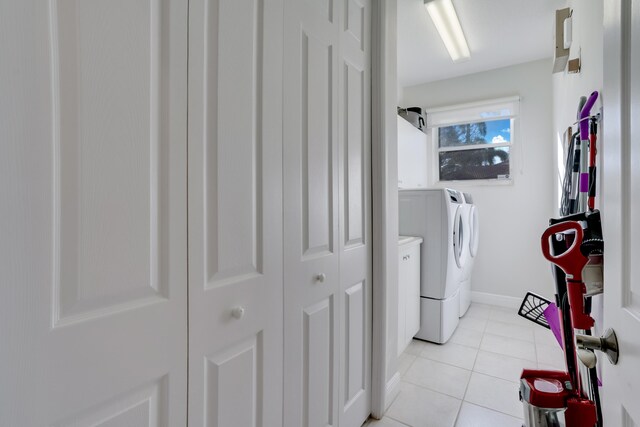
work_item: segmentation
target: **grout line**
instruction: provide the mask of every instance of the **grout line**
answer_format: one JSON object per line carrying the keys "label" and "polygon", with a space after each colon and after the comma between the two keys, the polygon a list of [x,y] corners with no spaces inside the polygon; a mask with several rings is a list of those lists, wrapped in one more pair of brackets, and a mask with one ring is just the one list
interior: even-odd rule
{"label": "grout line", "polygon": [[413,356],[413,360],[409,363],[409,365],[403,374],[402,372],[401,374],[401,380],[404,380],[404,378],[415,362],[419,356],[408,354],[411,356]]}
{"label": "grout line", "polygon": [[491,408],[477,403],[467,401],[463,401],[469,404],[473,405],[504,415],[506,415],[510,417],[515,418],[521,421],[523,420],[523,418],[519,416],[515,416],[512,414]]}
{"label": "grout line", "polygon": [[454,420],[453,426],[455,427],[458,421],[462,406],[462,405],[464,402],[464,400],[461,400],[457,410],[455,419]]}
{"label": "grout line", "polygon": [[527,343],[531,343],[533,342],[521,339],[499,335],[496,334],[491,332],[485,332],[485,334],[488,334],[497,337],[510,340],[514,340],[523,342]]}
{"label": "grout line", "polygon": [[494,351],[482,349],[480,351],[487,353],[491,353],[492,354],[509,358],[516,359],[520,361],[523,361],[533,363],[537,363],[537,358],[535,361],[505,354]]}
{"label": "grout line", "polygon": [[391,419],[403,425],[404,426],[411,427],[415,427],[408,424],[407,424],[388,415],[384,415],[384,417]]}
{"label": "grout line", "polygon": [[[404,379],[406,380],[401,380],[409,384],[416,386],[420,388],[446,396],[457,400],[462,402],[464,398],[464,394],[462,398],[460,397],[454,396],[445,392],[441,390],[436,390],[427,386],[423,384],[414,382],[410,380]],[[468,382],[467,385],[468,387]]]}
{"label": "grout line", "polygon": [[[467,368],[452,364],[445,361],[434,359],[427,356],[424,356],[421,354],[416,357],[434,362],[435,362],[462,369],[469,371],[472,371],[472,369]],[[474,364],[475,362],[475,357],[477,357],[477,353],[480,349],[464,346],[462,347],[468,348],[474,350],[476,350],[476,356],[474,356]],[[454,344],[462,346],[462,345],[454,343],[452,344]]]}

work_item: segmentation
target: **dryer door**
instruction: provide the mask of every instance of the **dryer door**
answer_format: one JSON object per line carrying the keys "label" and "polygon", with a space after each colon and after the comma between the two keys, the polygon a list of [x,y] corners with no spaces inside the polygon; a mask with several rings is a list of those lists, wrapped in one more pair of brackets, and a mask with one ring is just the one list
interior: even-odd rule
{"label": "dryer door", "polygon": [[471,208],[469,216],[469,228],[470,238],[469,245],[470,253],[471,257],[475,257],[477,253],[479,241],[479,225],[478,210],[474,204]]}
{"label": "dryer door", "polygon": [[465,231],[464,222],[462,218],[462,208],[457,206],[455,215],[453,231],[453,243],[454,257],[458,268],[462,268],[462,261],[461,261],[463,250],[464,235]]}

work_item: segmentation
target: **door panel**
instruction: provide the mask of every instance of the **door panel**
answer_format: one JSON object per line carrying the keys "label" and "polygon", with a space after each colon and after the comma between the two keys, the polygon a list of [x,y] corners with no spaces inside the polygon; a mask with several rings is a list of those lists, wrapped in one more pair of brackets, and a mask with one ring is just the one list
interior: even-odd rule
{"label": "door panel", "polygon": [[306,257],[333,253],[334,199],[332,179],[334,175],[333,152],[332,101],[333,87],[332,47],[302,30],[301,52],[302,60],[301,78],[302,84],[301,117],[302,171],[301,169],[303,208],[302,214],[303,224],[303,256]]}
{"label": "door panel", "polygon": [[329,297],[303,310],[304,360],[303,376],[304,380],[303,390],[304,394],[303,401],[304,425],[313,426],[325,426],[334,424],[334,394],[332,381],[335,376],[335,367],[333,355],[334,341],[334,328],[332,324],[334,316],[334,297]]}
{"label": "door panel", "polygon": [[344,327],[345,331],[344,348],[345,355],[344,370],[344,405],[348,406],[354,398],[358,397],[358,394],[366,391],[368,373],[366,359],[367,350],[366,345],[368,341],[366,336],[367,312],[367,296],[365,295],[364,282],[360,282],[345,290],[345,323]]}
{"label": "door panel", "polygon": [[258,412],[263,405],[258,400],[258,381],[263,378],[263,369],[261,356],[262,350],[262,333],[246,341],[226,349],[210,358],[205,359],[206,392],[205,419],[203,425],[215,427],[222,426],[255,426],[261,417]]}
{"label": "door panel", "polygon": [[637,77],[640,72],[640,46],[635,42],[640,34],[640,3],[636,0],[618,0],[605,3],[604,36],[604,117],[603,169],[603,230],[606,246],[604,274],[605,278],[604,307],[605,327],[614,329],[619,342],[620,356],[617,366],[609,364],[604,356],[600,356],[603,366],[603,408],[605,425],[636,426],[640,424],[640,408],[637,404],[640,394],[640,354],[637,343],[640,336],[640,288],[638,284],[640,277],[637,262],[640,251],[640,227],[637,222],[640,212],[640,202],[636,199],[640,186],[640,152],[636,141],[640,126],[638,119],[640,96],[640,83]]}
{"label": "door panel", "polygon": [[9,79],[2,79],[1,117],[11,117],[0,126],[1,158],[10,164],[0,166],[3,220],[0,277],[0,335],[3,341],[0,352],[0,425],[12,426],[183,425],[186,417],[186,291],[187,276],[186,217],[186,163],[187,1],[145,0],[84,1],[56,0],[2,3],[0,16],[11,16],[11,22],[3,19],[0,49],[4,52],[0,73]]}
{"label": "door panel", "polygon": [[370,413],[371,385],[371,197],[370,80],[370,22],[371,6],[368,0],[341,0],[338,7],[342,12],[339,17],[340,37],[339,52],[340,62],[339,131],[339,160],[340,220],[341,238],[339,250],[341,311],[340,392],[340,426],[360,426]]}
{"label": "door panel", "polygon": [[166,397],[166,377],[105,403],[85,411],[80,415],[56,424],[55,427],[110,427],[133,426],[157,426],[166,425],[166,406],[160,401]]}
{"label": "door panel", "polygon": [[285,427],[337,425],[338,416],[339,334],[338,326],[341,307],[338,294],[339,286],[338,256],[336,252],[338,240],[338,124],[337,97],[338,90],[337,25],[332,21],[337,12],[335,1],[302,1],[286,0],[285,5],[284,39],[285,43],[284,71],[284,224],[284,280],[285,284],[284,305],[284,363],[288,370],[285,379]]}
{"label": "door panel", "polygon": [[[166,163],[159,162],[167,157],[168,127],[159,121],[160,115],[169,113],[169,80],[161,67],[161,61],[169,52],[165,35],[170,29],[160,18],[167,13],[167,2],[119,1],[115,3],[76,1],[52,2],[52,45],[55,128],[58,134],[53,146],[57,157],[54,169],[54,210],[58,215],[54,244],[59,254],[56,267],[56,286],[55,325],[65,324],[80,318],[94,317],[120,309],[165,299],[168,291],[166,276],[158,267],[167,263],[167,221],[161,222],[161,202],[169,198],[162,181],[168,172]],[[127,208],[127,215],[114,215],[118,208]]]}
{"label": "door panel", "polygon": [[266,426],[282,424],[282,149],[281,141],[282,57],[282,3],[278,1],[246,0],[195,0],[190,2],[189,81],[190,86],[189,125],[189,356],[189,424],[213,426]]}
{"label": "door panel", "polygon": [[205,228],[207,232],[206,247],[207,288],[245,281],[250,276],[258,277],[262,272],[262,249],[263,233],[261,225],[261,201],[264,197],[260,171],[263,161],[262,153],[264,148],[262,129],[263,107],[261,102],[262,66],[260,59],[264,53],[262,44],[264,17],[260,0],[238,2],[210,0],[205,3],[204,52],[198,53],[205,56],[203,88],[205,92],[204,107],[203,139],[206,143],[202,159],[205,164]]}
{"label": "door panel", "polygon": [[285,426],[360,426],[370,413],[371,256],[370,239],[370,125],[369,2],[349,1],[301,2],[285,1],[284,132],[285,280],[285,362],[288,372],[285,382]]}
{"label": "door panel", "polygon": [[365,244],[364,236],[366,220],[365,215],[366,211],[365,198],[366,164],[365,137],[364,133],[365,119],[364,105],[365,101],[365,76],[363,70],[345,62],[343,70],[345,87],[344,94],[344,110],[343,114],[344,120],[344,172],[345,187],[343,207],[345,216],[344,231],[344,247],[352,247]]}

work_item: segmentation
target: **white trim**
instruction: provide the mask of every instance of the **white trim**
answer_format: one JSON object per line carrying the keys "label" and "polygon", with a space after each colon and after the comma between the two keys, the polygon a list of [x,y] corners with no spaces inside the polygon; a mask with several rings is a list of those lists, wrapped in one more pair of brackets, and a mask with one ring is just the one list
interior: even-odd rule
{"label": "white trim", "polygon": [[[382,418],[390,403],[389,396],[398,387],[390,387],[386,380],[396,365],[397,335],[389,331],[397,331],[397,324],[393,323],[394,313],[389,311],[393,304],[395,287],[390,285],[392,277],[397,276],[397,180],[397,116],[396,105],[397,101],[396,62],[396,0],[372,0],[371,47],[372,157],[372,240],[373,244],[372,295],[372,347],[371,378],[371,413],[374,418]],[[400,381],[395,371],[389,382]]]}
{"label": "white trim", "polygon": [[385,389],[385,412],[390,406],[396,398],[400,391],[400,387],[401,375],[397,371],[392,378],[387,382]]}
{"label": "white trim", "polygon": [[431,113],[443,112],[453,110],[471,108],[484,106],[493,104],[513,102],[519,102],[522,98],[518,95],[513,96],[505,97],[472,102],[440,107],[425,109],[426,114]]}
{"label": "white trim", "polygon": [[466,145],[446,147],[438,147],[438,153],[445,152],[461,151],[479,149],[495,148],[504,147],[511,147],[513,143],[509,142],[504,142],[500,143],[491,143]]}
{"label": "white trim", "polygon": [[508,308],[519,309],[522,302],[522,298],[508,296],[483,292],[471,291],[471,301],[477,303],[498,306]]}

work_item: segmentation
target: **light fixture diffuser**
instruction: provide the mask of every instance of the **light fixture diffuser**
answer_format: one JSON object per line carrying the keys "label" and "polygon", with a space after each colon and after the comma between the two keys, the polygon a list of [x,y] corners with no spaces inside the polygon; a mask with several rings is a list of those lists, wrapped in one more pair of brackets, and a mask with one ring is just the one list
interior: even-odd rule
{"label": "light fixture diffuser", "polygon": [[460,62],[470,59],[470,52],[454,7],[451,0],[425,0],[424,4],[450,56],[454,62]]}

